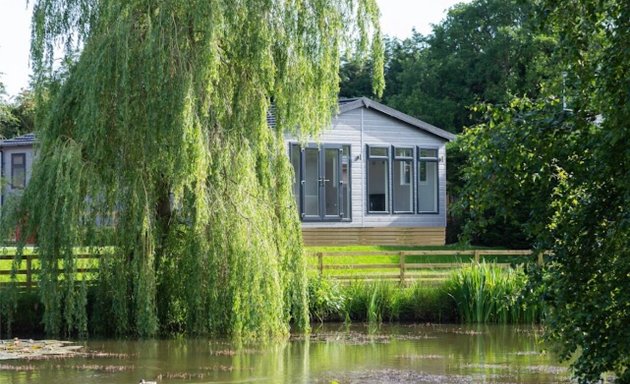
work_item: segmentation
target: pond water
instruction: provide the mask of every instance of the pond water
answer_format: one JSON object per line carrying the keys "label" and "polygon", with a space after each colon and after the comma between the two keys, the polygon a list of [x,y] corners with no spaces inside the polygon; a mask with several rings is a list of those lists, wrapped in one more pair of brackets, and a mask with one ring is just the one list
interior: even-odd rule
{"label": "pond water", "polygon": [[135,384],[142,379],[166,383],[443,383],[569,383],[566,367],[557,364],[551,356],[542,352],[538,328],[515,326],[405,325],[384,325],[376,329],[361,324],[349,326],[331,324],[314,328],[312,334],[307,338],[297,336],[284,343],[269,345],[253,345],[237,348],[229,342],[204,339],[184,339],[133,341],[92,341],[85,343],[87,350],[100,353],[89,356],[26,361],[10,360],[0,362],[0,384],[44,383],[48,384],[96,383]]}

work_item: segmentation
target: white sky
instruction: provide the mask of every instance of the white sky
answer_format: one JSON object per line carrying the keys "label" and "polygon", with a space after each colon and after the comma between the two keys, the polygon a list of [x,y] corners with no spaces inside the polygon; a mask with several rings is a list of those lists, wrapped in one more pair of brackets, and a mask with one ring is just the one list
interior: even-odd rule
{"label": "white sky", "polygon": [[[14,96],[23,88],[27,86],[29,74],[30,12],[26,7],[26,0],[0,0],[0,79],[5,84],[8,96]],[[384,34],[397,37],[402,39],[411,35],[412,27],[425,36],[431,32],[431,24],[438,24],[445,16],[446,10],[461,0],[377,0],[381,11],[381,23]],[[470,0],[462,0],[468,3]]]}

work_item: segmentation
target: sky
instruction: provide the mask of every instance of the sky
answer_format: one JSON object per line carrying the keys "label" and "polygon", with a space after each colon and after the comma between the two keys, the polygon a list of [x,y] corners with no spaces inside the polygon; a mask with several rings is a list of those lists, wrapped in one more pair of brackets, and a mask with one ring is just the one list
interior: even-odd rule
{"label": "sky", "polygon": [[[27,86],[30,72],[29,63],[30,23],[30,11],[26,7],[26,0],[0,0],[0,80],[4,83],[8,96],[16,96],[21,89]],[[381,25],[384,34],[402,39],[410,36],[413,28],[423,35],[428,35],[432,30],[431,24],[438,24],[445,16],[449,8],[462,0],[377,0],[381,11]],[[471,0],[463,0],[467,2]]]}

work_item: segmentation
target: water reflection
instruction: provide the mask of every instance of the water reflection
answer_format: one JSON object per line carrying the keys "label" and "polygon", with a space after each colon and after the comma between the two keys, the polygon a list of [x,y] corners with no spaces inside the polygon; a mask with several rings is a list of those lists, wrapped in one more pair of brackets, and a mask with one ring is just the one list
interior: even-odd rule
{"label": "water reflection", "polygon": [[566,369],[554,363],[552,357],[540,352],[539,334],[535,328],[507,326],[492,326],[470,327],[451,325],[385,325],[375,330],[363,325],[328,325],[314,328],[311,336],[307,338],[297,336],[286,342],[272,345],[248,345],[237,348],[227,341],[200,339],[184,339],[133,341],[91,341],[86,344],[87,350],[103,352],[103,356],[86,356],[78,358],[35,361],[5,361],[0,363],[0,383],[20,384],[38,382],[50,384],[63,383],[138,383],[140,379],[153,380],[164,383],[329,383],[334,380],[340,383],[465,383],[482,382],[505,383],[547,383],[568,382]]}

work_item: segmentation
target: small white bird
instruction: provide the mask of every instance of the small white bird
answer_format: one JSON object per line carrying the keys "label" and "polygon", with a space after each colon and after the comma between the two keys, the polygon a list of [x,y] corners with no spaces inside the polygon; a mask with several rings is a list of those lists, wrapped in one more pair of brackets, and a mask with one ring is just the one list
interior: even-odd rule
{"label": "small white bird", "polygon": [[139,383],[140,384],[157,384],[157,382],[155,381],[146,381],[143,379],[141,379]]}

